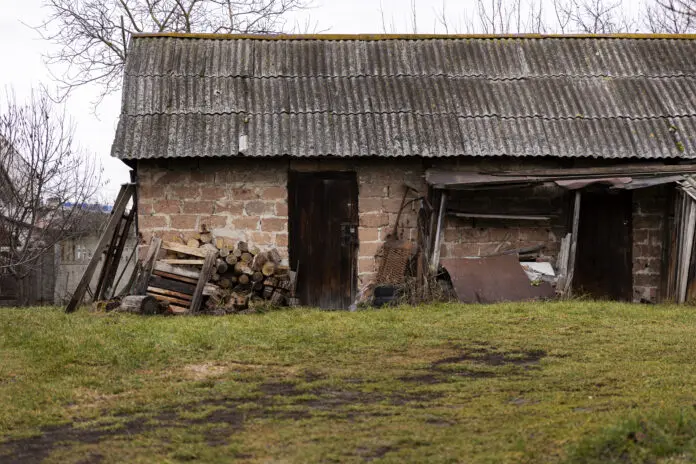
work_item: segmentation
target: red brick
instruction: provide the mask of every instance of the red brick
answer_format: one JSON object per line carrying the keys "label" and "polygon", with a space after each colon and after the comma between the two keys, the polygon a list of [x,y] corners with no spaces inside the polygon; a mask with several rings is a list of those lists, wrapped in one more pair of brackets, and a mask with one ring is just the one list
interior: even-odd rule
{"label": "red brick", "polygon": [[642,244],[647,245],[649,244],[649,240],[650,234],[648,230],[637,230],[633,232],[633,243],[636,244]]}
{"label": "red brick", "polygon": [[251,231],[258,230],[260,221],[260,216],[252,216],[250,217],[237,217],[233,218],[230,222],[231,226],[236,230],[247,231]]}
{"label": "red brick", "polygon": [[359,239],[361,243],[364,242],[371,242],[380,240],[380,235],[379,230],[375,228],[359,227],[358,232]]}
{"label": "red brick", "polygon": [[250,243],[254,246],[269,246],[273,244],[273,234],[266,232],[262,232],[254,231],[249,233],[249,237]]}
{"label": "red brick", "polygon": [[[401,197],[397,198],[391,197],[393,198],[386,198],[382,200],[382,207],[384,212],[389,213],[398,213],[400,209],[402,201]],[[412,210],[412,204],[405,208],[404,213]],[[407,201],[410,199],[408,197]]]}
{"label": "red brick", "polygon": [[147,216],[140,216],[138,224],[139,224],[139,228],[144,229],[163,228],[167,227],[166,216]]}
{"label": "red brick", "polygon": [[184,201],[183,206],[183,213],[188,214],[212,214],[214,211],[215,202],[208,200],[200,200],[198,201]]}
{"label": "red brick", "polygon": [[199,220],[201,230],[204,224],[208,230],[213,229],[217,229],[226,227],[227,221],[227,216],[217,215],[212,215],[208,216],[201,216]]}
{"label": "red brick", "polygon": [[265,189],[264,189],[262,193],[261,198],[265,200],[279,200],[286,199],[288,195],[287,194],[287,189],[284,187],[270,187]]}
{"label": "red brick", "polygon": [[634,288],[639,286],[652,287],[657,287],[660,282],[660,275],[640,274],[634,274],[633,278],[633,282]]}
{"label": "red brick", "polygon": [[281,232],[287,230],[287,220],[280,218],[263,218],[261,221],[261,230],[265,232]]}
{"label": "red brick", "polygon": [[277,202],[275,206],[275,215],[279,217],[287,217],[288,215],[288,206],[286,202]]}
{"label": "red brick", "polygon": [[171,185],[170,188],[170,198],[178,200],[187,200],[198,199],[200,194],[200,189],[199,187],[184,185]]}
{"label": "red brick", "polygon": [[449,248],[446,244],[442,244],[440,250],[440,257],[443,258],[451,257],[450,254]]}
{"label": "red brick", "polygon": [[379,198],[366,198],[362,199],[359,199],[359,213],[371,213],[375,212],[378,213],[382,211],[382,200]]}
{"label": "red brick", "polygon": [[220,200],[226,198],[226,190],[224,187],[214,186],[202,186],[201,189],[201,198],[204,200]]}
{"label": "red brick", "polygon": [[491,227],[488,231],[488,241],[495,242],[504,242],[517,241],[520,235],[520,231],[516,228],[496,227]]}
{"label": "red brick", "polygon": [[193,230],[197,228],[197,223],[198,215],[182,215],[172,215],[170,219],[171,221],[171,228],[178,230]]}
{"label": "red brick", "polygon": [[239,216],[243,215],[244,211],[244,206],[242,202],[236,201],[219,201],[215,203],[214,214],[225,214],[235,216]]}
{"label": "red brick", "polygon": [[245,203],[245,214],[249,216],[258,215],[266,215],[273,214],[275,208],[275,204],[262,201],[258,200],[250,201]]}
{"label": "red brick", "polygon": [[367,273],[371,273],[376,271],[374,258],[370,257],[364,257],[358,259],[358,273],[361,274]]}
{"label": "red brick", "polygon": [[275,245],[279,247],[287,247],[289,242],[288,241],[288,234],[286,233],[278,233],[276,234],[275,235]]}
{"label": "red brick", "polygon": [[488,229],[478,228],[463,228],[461,230],[462,242],[474,243],[481,242],[486,242],[490,240],[490,237]]}
{"label": "red brick", "polygon": [[359,197],[377,197],[381,198],[387,196],[390,189],[382,183],[375,181],[367,183],[363,183],[359,185]]}
{"label": "red brick", "polygon": [[154,211],[153,207],[154,203],[152,199],[147,199],[145,200],[139,197],[138,202],[138,211],[141,215],[145,215],[154,214],[155,211]]}
{"label": "red brick", "polygon": [[374,257],[377,253],[382,247],[382,242],[367,242],[365,243],[361,243],[359,247],[359,257]]}
{"label": "red brick", "polygon": [[389,225],[389,217],[387,214],[377,213],[369,213],[365,214],[360,214],[360,226],[365,227],[380,227]]}
{"label": "red brick", "polygon": [[662,248],[658,245],[634,245],[633,250],[634,257],[649,257],[660,258],[662,255]]}
{"label": "red brick", "polygon": [[454,244],[450,246],[452,257],[460,258],[464,257],[479,256],[479,245],[470,243],[461,243],[459,244]]}
{"label": "red brick", "polygon": [[177,200],[160,200],[153,203],[153,212],[161,214],[176,214],[181,213],[181,203]]}
{"label": "red brick", "polygon": [[235,200],[244,200],[242,201],[250,200],[254,200],[259,198],[258,193],[254,189],[248,188],[237,188],[232,190],[231,194],[231,198]]}
{"label": "red brick", "polygon": [[444,240],[448,242],[457,242],[461,240],[461,229],[459,228],[451,228],[449,229],[445,229],[444,234]]}
{"label": "red brick", "polygon": [[152,199],[158,197],[162,197],[164,194],[164,190],[162,186],[158,186],[139,184],[138,187],[138,193],[139,199]]}

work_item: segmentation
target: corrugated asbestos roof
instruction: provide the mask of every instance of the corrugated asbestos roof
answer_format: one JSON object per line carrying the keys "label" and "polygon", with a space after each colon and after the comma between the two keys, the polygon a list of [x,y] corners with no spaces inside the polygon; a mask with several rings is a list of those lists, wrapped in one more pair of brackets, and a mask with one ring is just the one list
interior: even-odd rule
{"label": "corrugated asbestos roof", "polygon": [[660,158],[696,158],[696,42],[691,36],[587,37],[457,37],[374,36],[358,37],[230,38],[235,36],[198,36],[147,35],[134,37],[125,69],[122,113],[111,154],[122,159],[234,156],[240,152],[240,136],[246,136],[247,147],[241,147],[247,156],[412,156],[439,157],[463,155],[480,156],[539,156],[659,159]]}

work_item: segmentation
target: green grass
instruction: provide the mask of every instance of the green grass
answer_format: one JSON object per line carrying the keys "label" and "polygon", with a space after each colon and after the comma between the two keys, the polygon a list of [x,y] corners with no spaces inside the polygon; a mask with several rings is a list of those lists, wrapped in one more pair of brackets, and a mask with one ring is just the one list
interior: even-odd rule
{"label": "green grass", "polygon": [[229,462],[233,458],[249,462],[572,462],[691,462],[696,460],[696,314],[691,307],[629,305],[595,302],[567,302],[484,306],[443,305],[355,312],[292,310],[247,316],[179,318],[94,314],[85,311],[66,316],[57,308],[0,309],[0,462],[86,462]]}

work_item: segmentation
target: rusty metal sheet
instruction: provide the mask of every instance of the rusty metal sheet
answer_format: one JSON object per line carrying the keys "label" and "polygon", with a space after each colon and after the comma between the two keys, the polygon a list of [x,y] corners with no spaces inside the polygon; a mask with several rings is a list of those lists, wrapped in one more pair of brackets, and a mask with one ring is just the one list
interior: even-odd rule
{"label": "rusty metal sheet", "polygon": [[459,300],[464,303],[491,303],[515,301],[526,301],[544,299],[549,299],[555,297],[555,290],[548,282],[542,282],[538,285],[533,285],[525,273],[519,262],[517,255],[502,255],[483,258],[455,258],[441,259],[441,263],[448,271]]}

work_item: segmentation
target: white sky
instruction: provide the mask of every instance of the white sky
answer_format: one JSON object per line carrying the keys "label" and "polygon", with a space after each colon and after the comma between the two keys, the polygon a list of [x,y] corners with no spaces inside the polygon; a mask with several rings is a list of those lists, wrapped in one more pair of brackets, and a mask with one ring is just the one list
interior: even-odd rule
{"label": "white sky", "polygon": [[[19,97],[26,95],[31,87],[42,83],[51,84],[50,75],[42,59],[42,54],[50,45],[41,39],[36,32],[23,23],[36,25],[44,18],[45,12],[41,6],[44,0],[0,0],[0,85],[3,89],[11,85]],[[316,0],[313,9],[291,19],[300,25],[305,24],[307,15],[311,16],[311,23],[316,23],[318,32],[347,33],[384,33],[382,10],[386,21],[386,32],[413,32],[410,0]],[[108,183],[105,190],[105,198],[112,202],[120,184],[129,180],[128,169],[123,163],[109,156],[120,109],[120,95],[109,96],[99,106],[95,116],[91,103],[99,93],[96,88],[82,88],[69,98],[67,109],[77,125],[76,138],[85,149],[96,156],[104,168],[104,175]],[[437,11],[442,9],[443,0],[416,0],[418,33],[443,32],[437,25],[435,16]],[[460,29],[465,15],[473,10],[474,0],[448,0],[446,8],[452,24]],[[625,0],[629,8],[640,0]]]}

